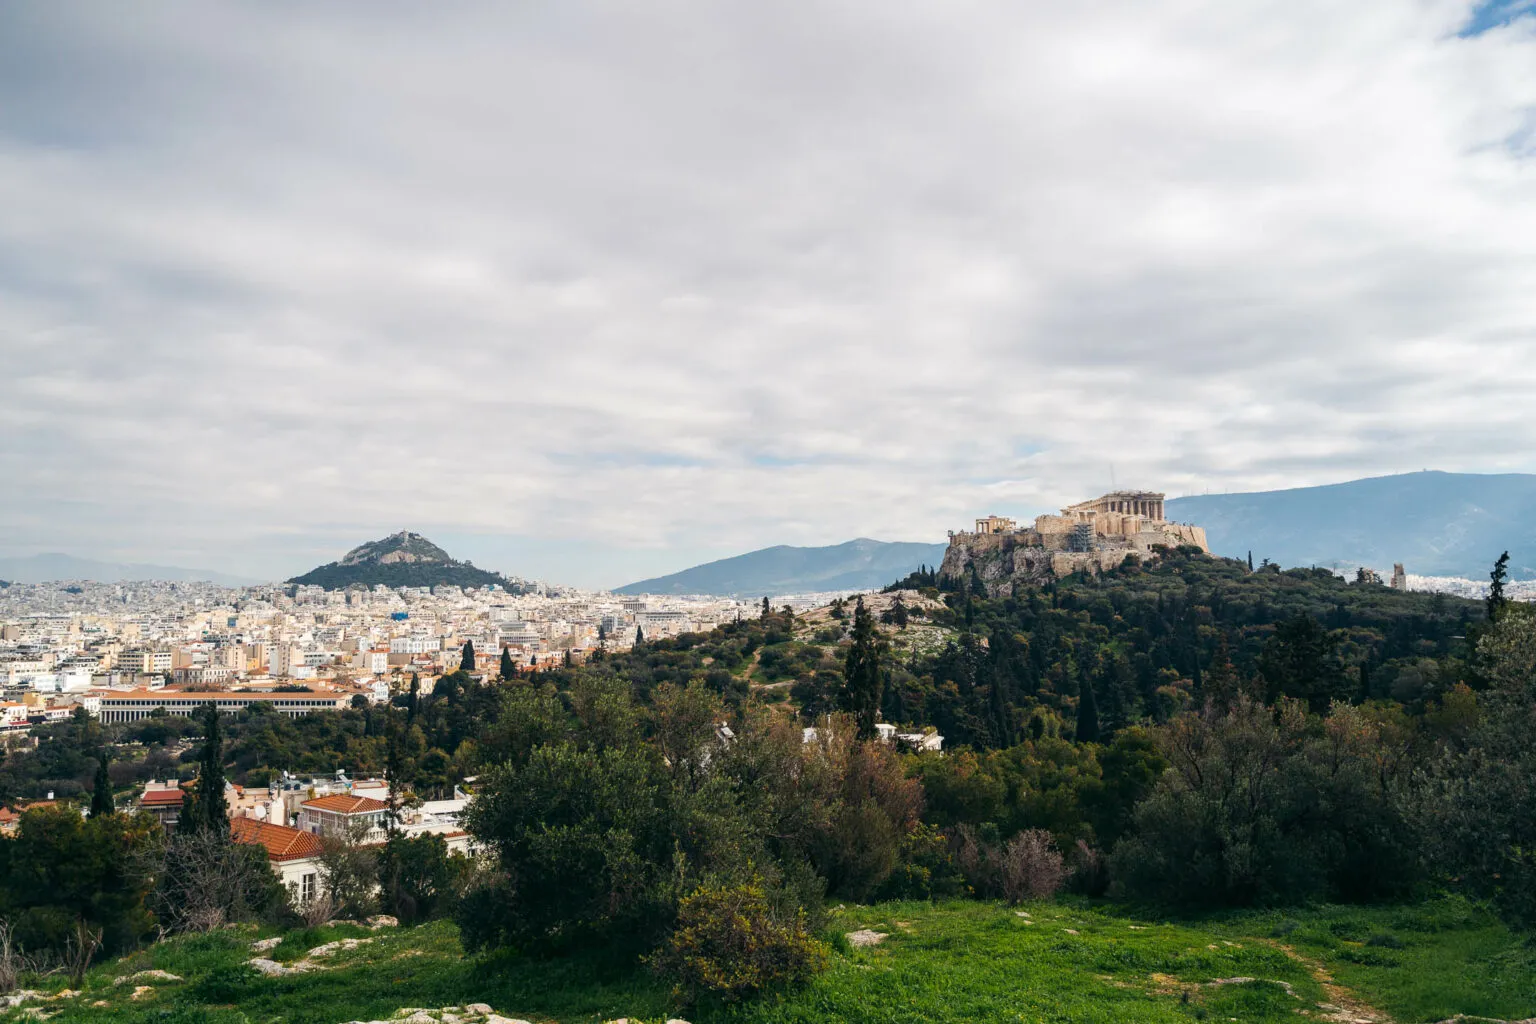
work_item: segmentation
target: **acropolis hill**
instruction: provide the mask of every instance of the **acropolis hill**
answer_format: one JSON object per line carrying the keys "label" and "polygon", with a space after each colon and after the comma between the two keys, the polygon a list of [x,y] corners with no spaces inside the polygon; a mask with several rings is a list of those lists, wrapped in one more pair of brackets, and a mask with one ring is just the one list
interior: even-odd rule
{"label": "acropolis hill", "polygon": [[995,516],[977,519],[975,532],[952,532],[940,575],[958,579],[969,575],[972,565],[990,592],[1004,593],[1013,582],[1038,583],[1084,569],[1096,572],[1116,567],[1133,554],[1143,558],[1154,557],[1159,549],[1190,545],[1209,551],[1203,527],[1171,522],[1165,518],[1163,492],[1117,491],[1061,509],[1060,515],[1037,515],[1032,526],[1021,526],[1011,519]]}

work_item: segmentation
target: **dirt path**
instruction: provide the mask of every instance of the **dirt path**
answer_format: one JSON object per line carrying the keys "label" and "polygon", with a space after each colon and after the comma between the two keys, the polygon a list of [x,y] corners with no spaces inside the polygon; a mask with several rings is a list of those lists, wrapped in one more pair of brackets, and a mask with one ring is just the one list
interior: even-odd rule
{"label": "dirt path", "polygon": [[1328,1001],[1317,1006],[1322,1012],[1322,1019],[1340,1024],[1395,1024],[1389,1015],[1359,999],[1355,994],[1335,981],[1321,962],[1301,954],[1289,945],[1277,942],[1270,942],[1292,959],[1306,967],[1311,975],[1323,988]]}

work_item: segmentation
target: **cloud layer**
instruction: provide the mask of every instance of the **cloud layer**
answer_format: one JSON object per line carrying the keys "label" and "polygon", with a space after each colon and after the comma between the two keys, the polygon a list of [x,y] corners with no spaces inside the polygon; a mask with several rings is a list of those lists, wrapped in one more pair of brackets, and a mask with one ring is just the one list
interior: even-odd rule
{"label": "cloud layer", "polygon": [[1308,484],[1418,468],[1536,471],[1536,19],[1511,6],[1498,18],[1458,2],[947,4],[333,4],[191,3],[129,8],[103,3],[8,6],[0,16],[0,513],[9,549],[204,564],[253,575],[289,574],[390,528],[515,540],[524,571],[606,585],[763,544],[935,538],[982,512],[1039,510],[1119,482],[1181,493]]}

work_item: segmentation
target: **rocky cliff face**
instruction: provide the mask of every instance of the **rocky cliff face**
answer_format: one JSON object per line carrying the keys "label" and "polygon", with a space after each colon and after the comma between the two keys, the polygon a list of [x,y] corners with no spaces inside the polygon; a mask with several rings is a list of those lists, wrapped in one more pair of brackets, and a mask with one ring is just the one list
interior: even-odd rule
{"label": "rocky cliff face", "polygon": [[1008,596],[1016,582],[1020,586],[1041,584],[1053,578],[1052,553],[1042,548],[1020,545],[1009,535],[973,535],[964,543],[952,543],[946,551],[940,570],[940,576],[965,582],[971,578],[972,565],[991,597]]}
{"label": "rocky cliff face", "polygon": [[1102,572],[1119,566],[1131,557],[1146,560],[1156,556],[1154,552],[1143,552],[1127,547],[1108,547],[1088,552],[1072,552],[1022,544],[1017,536],[1006,534],[980,535],[970,534],[949,545],[940,568],[941,576],[965,583],[970,580],[972,565],[991,597],[1006,597],[1017,587],[1036,586],[1078,571]]}

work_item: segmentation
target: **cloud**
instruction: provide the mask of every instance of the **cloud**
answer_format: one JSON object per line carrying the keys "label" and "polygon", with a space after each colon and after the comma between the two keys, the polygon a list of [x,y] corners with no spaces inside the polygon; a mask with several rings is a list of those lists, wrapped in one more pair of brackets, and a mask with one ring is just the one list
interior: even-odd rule
{"label": "cloud", "polygon": [[287,575],[389,528],[519,539],[521,557],[548,542],[551,578],[614,584],[702,554],[854,537],[935,538],[979,513],[1043,510],[1119,481],[1181,493],[1308,484],[1415,468],[1535,471],[1536,425],[1524,408],[1536,380],[1536,155],[1536,18],[1518,4],[1414,3],[1194,5],[1149,0],[1068,5],[826,3],[793,9],[751,4],[335,4],[304,10],[273,4],[43,5],[0,12],[0,513],[11,547]]}

